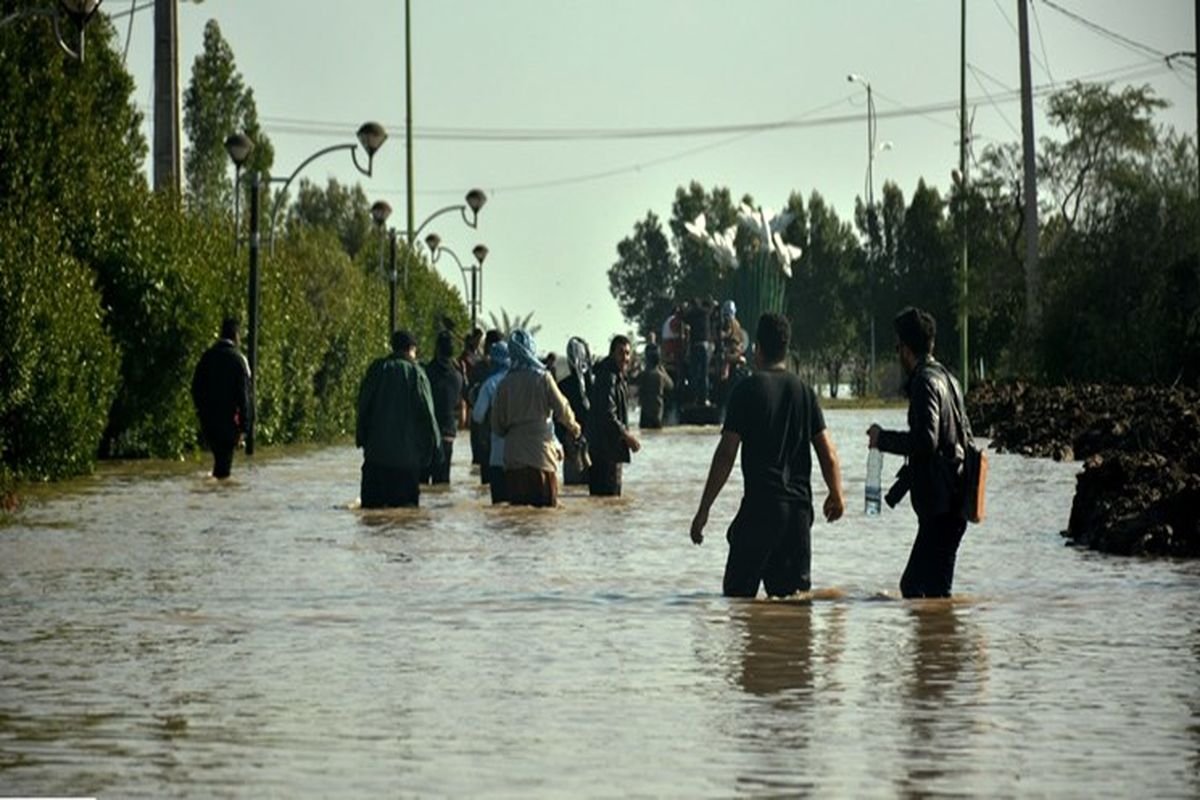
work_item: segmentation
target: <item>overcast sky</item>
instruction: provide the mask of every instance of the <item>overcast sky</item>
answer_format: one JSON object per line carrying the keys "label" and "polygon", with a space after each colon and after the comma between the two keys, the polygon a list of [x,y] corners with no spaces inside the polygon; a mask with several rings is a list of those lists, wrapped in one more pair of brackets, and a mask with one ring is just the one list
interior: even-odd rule
{"label": "overcast sky", "polygon": [[[908,199],[919,178],[944,189],[957,162],[960,3],[955,0],[860,0],[818,3],[807,0],[412,0],[416,221],[461,198],[472,185],[486,189],[490,198],[475,232],[448,215],[430,226],[466,261],[476,242],[487,243],[485,310],[535,314],[540,349],[561,351],[570,335],[583,335],[599,351],[612,334],[629,330],[609,292],[607,275],[617,244],[650,209],[666,220],[676,187],[694,179],[778,209],[793,191],[820,191],[843,219],[851,216],[855,197],[865,194],[866,152],[865,91],[845,76],[857,72],[873,84],[878,114],[878,140],[893,143],[875,162],[875,194],[886,180],[896,181]],[[276,174],[286,174],[318,148],[348,140],[365,120],[381,121],[392,136],[377,156],[374,178],[362,180],[369,199],[385,199],[394,206],[393,225],[404,225],[404,4],[398,0],[208,0],[179,3],[180,82],[186,88],[207,19],[217,18],[276,149]],[[1079,78],[1151,85],[1171,105],[1159,119],[1181,131],[1196,134],[1196,71],[1168,69],[1160,55],[1195,50],[1192,0],[1036,0],[1031,7],[1034,84],[1046,88]],[[974,111],[975,154],[988,144],[1019,140],[1017,0],[969,0],[967,12],[968,99]],[[127,58],[147,117],[152,103],[153,10],[135,13]],[[314,163],[303,174],[314,181],[361,179],[341,152]],[[714,127],[793,122],[772,130],[703,131]],[[103,9],[113,15],[143,3],[107,0]],[[456,267],[443,258],[444,275],[461,287]],[[630,129],[666,135],[632,138],[612,134]],[[1040,100],[1037,135],[1053,135],[1042,114]],[[446,138],[458,133],[484,134],[485,141]],[[114,20],[123,44],[129,17]]]}

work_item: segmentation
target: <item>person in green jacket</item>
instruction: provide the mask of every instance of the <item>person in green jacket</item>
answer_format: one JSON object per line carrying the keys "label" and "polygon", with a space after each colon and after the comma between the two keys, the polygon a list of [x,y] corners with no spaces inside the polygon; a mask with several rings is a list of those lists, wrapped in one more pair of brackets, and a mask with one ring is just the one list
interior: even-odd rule
{"label": "person in green jacket", "polygon": [[392,335],[392,353],[373,362],[368,369],[359,391],[357,412],[356,445],[364,450],[360,495],[362,508],[377,508],[419,505],[419,479],[422,469],[432,464],[440,447],[440,435],[433,408],[431,388],[425,372],[416,362],[416,344],[411,332],[400,330]]}

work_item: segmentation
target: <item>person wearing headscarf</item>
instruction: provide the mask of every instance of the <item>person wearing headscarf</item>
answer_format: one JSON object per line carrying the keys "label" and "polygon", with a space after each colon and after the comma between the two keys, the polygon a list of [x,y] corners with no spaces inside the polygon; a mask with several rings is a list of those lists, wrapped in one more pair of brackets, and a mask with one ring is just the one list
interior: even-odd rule
{"label": "person wearing headscarf", "polygon": [[481,466],[481,471],[484,475],[483,483],[490,485],[492,504],[499,504],[506,500],[504,472],[504,438],[496,433],[490,425],[490,413],[497,389],[508,373],[510,365],[507,343],[500,341],[492,343],[487,355],[493,371],[480,385],[472,411],[472,422],[489,430],[490,441],[488,451],[488,463]]}
{"label": "person wearing headscarf", "polygon": [[578,437],[581,431],[569,404],[542,363],[538,360],[533,337],[522,328],[510,332],[508,344],[511,369],[496,391],[491,410],[493,431],[504,438],[504,462],[507,499],[511,504],[550,507],[556,506],[558,493],[557,466],[562,457],[550,424],[551,418],[561,423],[571,436]]}
{"label": "person wearing headscarf", "polygon": [[584,430],[579,437],[571,437],[562,425],[555,424],[555,432],[564,449],[563,476],[565,485],[587,484],[589,461],[587,450],[587,438],[586,421],[589,411],[589,396],[593,381],[590,350],[585,340],[579,337],[572,337],[567,344],[568,375],[559,382],[558,387],[570,404],[573,412]]}
{"label": "person wearing headscarf", "polygon": [[622,464],[630,461],[631,453],[640,450],[640,441],[629,432],[626,373],[632,357],[632,345],[627,337],[618,334],[610,343],[609,355],[597,365],[595,382],[591,394],[588,426],[589,434],[588,446],[592,463],[589,472],[589,493],[594,496],[619,496],[621,492],[621,480]]}

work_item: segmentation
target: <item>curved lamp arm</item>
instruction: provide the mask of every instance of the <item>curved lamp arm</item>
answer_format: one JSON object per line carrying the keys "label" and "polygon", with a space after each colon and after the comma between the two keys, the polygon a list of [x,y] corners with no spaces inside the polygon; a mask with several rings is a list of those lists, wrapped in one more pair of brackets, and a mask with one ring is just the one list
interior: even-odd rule
{"label": "curved lamp arm", "polygon": [[432,254],[431,262],[436,264],[442,252],[449,254],[454,260],[459,268],[464,286],[464,299],[469,301],[469,287],[467,281],[468,268],[464,266],[457,254],[450,248],[440,244],[435,248],[431,248]]}
{"label": "curved lamp arm", "polygon": [[[270,178],[270,183],[283,183],[282,187],[273,203],[268,231],[273,249],[275,221],[288,188],[295,178],[312,162],[325,155],[342,150],[350,150],[355,168],[362,174],[372,177],[373,157],[387,139],[387,132],[378,122],[366,122],[357,131],[358,144],[349,143],[329,146],[314,153],[304,160],[286,179]],[[357,157],[357,149],[360,144],[367,153],[368,161],[366,168],[361,165]]]}
{"label": "curved lamp arm", "polygon": [[[60,7],[46,8],[27,8],[0,19],[0,29],[20,19],[40,16],[48,18],[52,24],[57,44],[66,55],[81,62],[84,61],[85,44],[84,29],[88,22],[98,9],[103,0],[95,0],[94,4],[89,2],[77,2],[70,4],[78,8],[73,8],[65,3],[60,3]],[[79,42],[77,51],[71,49],[62,36],[61,18],[65,15],[72,19],[77,29]]]}
{"label": "curved lamp arm", "polygon": [[269,231],[272,238],[275,227],[275,222],[288,188],[297,176],[312,162],[325,155],[342,150],[351,150],[354,165],[359,172],[370,178],[373,164],[373,156],[368,156],[368,165],[365,169],[359,164],[356,153],[358,145],[347,143],[328,147],[318,151],[307,158],[286,178],[272,177],[268,181],[273,184],[282,183],[272,207],[270,218]]}
{"label": "curved lamp arm", "polygon": [[429,223],[441,215],[454,211],[459,211],[465,224],[474,229],[478,227],[478,215],[487,200],[486,194],[481,189],[472,189],[467,194],[464,203],[447,206],[436,211],[424,220],[415,231],[410,231],[408,237],[410,248]]}

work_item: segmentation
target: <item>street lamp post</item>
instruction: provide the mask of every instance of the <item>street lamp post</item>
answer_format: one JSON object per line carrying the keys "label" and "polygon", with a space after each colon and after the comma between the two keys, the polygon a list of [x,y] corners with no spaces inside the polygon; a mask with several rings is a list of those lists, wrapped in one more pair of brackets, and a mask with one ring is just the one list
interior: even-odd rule
{"label": "street lamp post", "polygon": [[[482,265],[489,251],[485,245],[477,244],[471,251],[477,261],[467,267],[452,249],[442,244],[440,236],[431,232],[424,240],[431,253],[432,262],[436,263],[443,252],[451,256],[460,270],[464,285],[464,294],[469,304],[471,319],[471,329],[475,330],[482,301]],[[470,277],[468,285],[468,273]]]}
{"label": "street lamp post", "polygon": [[[383,241],[384,226],[392,211],[390,204],[380,199],[371,206],[370,213],[373,221],[380,233],[380,247],[379,254],[380,272],[384,273],[383,262]],[[389,300],[389,330],[395,332],[396,298],[396,287],[397,279],[394,254],[395,249],[393,229],[390,237],[392,241],[392,248],[391,268],[389,278],[390,291]]]}
{"label": "street lamp post", "polygon": [[[476,301],[476,306],[479,312],[482,313],[483,291],[483,264],[489,252],[488,248],[482,244],[478,244],[472,249],[472,254],[477,262],[473,266],[473,277],[472,294]],[[475,317],[473,313],[472,322],[472,330],[475,330]],[[477,275],[478,280],[477,295],[474,280]]]}
{"label": "street lamp post", "polygon": [[847,81],[860,83],[865,87],[867,94],[867,140],[868,150],[867,173],[868,287],[870,354],[868,380],[868,391],[874,395],[875,389],[876,357],[876,347],[874,293],[874,269],[876,229],[876,223],[873,199],[873,163],[876,152],[875,136],[876,130],[876,120],[871,83],[862,76],[852,73],[847,75]]}
{"label": "street lamp post", "polygon": [[[424,219],[419,226],[414,229],[410,227],[406,232],[405,273],[407,277],[409,261],[414,256],[417,237],[433,220],[445,214],[457,211],[460,212],[464,223],[472,229],[477,229],[479,212],[487,202],[486,194],[480,189],[474,187],[466,195],[463,203],[450,205],[437,210]],[[392,331],[394,334],[395,328],[393,323]]]}
{"label": "street lamp post", "polygon": [[[23,18],[29,18],[37,16],[48,18],[52,23],[57,44],[66,55],[79,61],[84,62],[85,44],[84,29],[98,9],[103,0],[59,0],[57,5],[49,8],[33,7],[20,10],[0,19],[0,28]],[[61,20],[63,16],[70,20],[77,33],[78,43],[75,49],[66,43],[62,35]]]}
{"label": "street lamp post", "polygon": [[234,198],[234,232],[235,256],[240,251],[240,222],[239,218],[240,200],[240,187],[241,171],[252,152],[254,147],[253,141],[243,133],[235,133],[226,138],[224,145],[227,153],[235,165]]}
{"label": "street lamp post", "polygon": [[[249,252],[247,358],[250,371],[250,407],[246,423],[245,450],[247,455],[253,455],[256,409],[257,360],[260,231],[260,197],[263,180],[260,171],[254,170],[249,173],[251,192],[248,248]],[[350,149],[355,166],[363,174],[370,176],[375,152],[381,147],[388,135],[379,123],[369,122],[361,126],[357,133],[358,141],[368,153],[368,164],[366,169],[359,165],[354,144],[337,145],[322,149],[305,159],[287,179],[268,178],[269,183],[283,182],[283,186],[272,209],[269,233],[274,229],[274,221],[287,188],[304,167],[321,156],[339,150]],[[235,134],[226,139],[226,150],[235,165],[236,181],[241,179],[240,172],[253,147],[253,142],[243,134]],[[235,198],[235,225],[236,221],[236,202]],[[271,235],[272,247],[275,238]]]}

